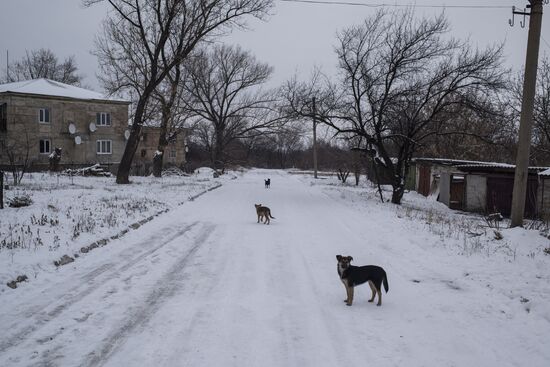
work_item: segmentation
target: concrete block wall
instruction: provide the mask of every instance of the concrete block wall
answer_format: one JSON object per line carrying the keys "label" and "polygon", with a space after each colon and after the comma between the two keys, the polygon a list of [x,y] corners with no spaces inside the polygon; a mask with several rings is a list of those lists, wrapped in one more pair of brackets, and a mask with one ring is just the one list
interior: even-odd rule
{"label": "concrete block wall", "polygon": [[[28,139],[29,152],[33,164],[39,166],[48,166],[48,154],[39,154],[39,139],[49,139],[51,143],[50,150],[59,147],[63,149],[61,164],[72,164],[79,165],[99,163],[106,164],[118,164],[124,151],[126,142],[124,135],[128,122],[128,105],[124,103],[77,100],[62,98],[35,96],[2,95],[0,99],[0,103],[8,103],[8,131],[0,137],[6,144],[19,145],[22,150],[26,149]],[[97,112],[106,112],[111,114],[111,126],[98,126],[95,132],[90,131],[89,124],[96,121]],[[96,147],[96,140],[112,140],[112,154],[97,154]],[[50,112],[50,123],[39,123],[39,112],[40,108],[48,108]],[[76,127],[76,134],[70,134],[69,126],[72,122]],[[0,157],[0,164],[7,164],[6,157],[4,153]],[[74,141],[75,136],[80,136],[82,142],[79,146]]]}
{"label": "concrete block wall", "polygon": [[482,175],[469,174],[465,176],[465,207],[466,211],[481,212],[485,212],[486,210],[487,181],[486,177]]}
{"label": "concrete block wall", "polygon": [[541,216],[545,219],[550,219],[550,177],[546,176],[541,176],[539,180],[538,190],[537,195],[538,200],[537,201],[537,207]]}
{"label": "concrete block wall", "polygon": [[[160,135],[160,129],[156,127],[144,126],[141,131],[142,137],[139,143],[134,159],[133,164],[151,165],[153,160],[154,155],[157,149]],[[186,141],[186,134],[184,130],[176,136],[175,140],[169,143],[165,151],[165,156],[163,160],[164,165],[169,166],[169,165],[181,167],[186,163],[186,155],[185,151]],[[175,157],[171,157],[171,151],[175,151]]]}
{"label": "concrete block wall", "polygon": [[451,174],[448,172],[441,172],[440,174],[439,187],[440,191],[439,192],[439,201],[443,203],[447,206],[449,206],[450,202],[450,196],[451,178]]}

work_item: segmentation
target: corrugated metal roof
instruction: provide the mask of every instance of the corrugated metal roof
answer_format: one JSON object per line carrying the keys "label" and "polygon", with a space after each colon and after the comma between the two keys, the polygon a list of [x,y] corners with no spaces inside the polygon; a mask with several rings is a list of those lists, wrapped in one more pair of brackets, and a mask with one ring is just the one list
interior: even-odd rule
{"label": "corrugated metal roof", "polygon": [[446,164],[458,165],[459,164],[485,164],[496,163],[494,162],[475,161],[469,160],[450,159],[444,158],[431,158],[420,157],[416,158],[413,158],[414,161],[420,161],[437,163]]}
{"label": "corrugated metal roof", "polygon": [[[516,166],[512,164],[498,163],[489,163],[487,164],[480,164],[460,165],[456,166],[459,170],[467,172],[470,171],[492,171],[499,172],[497,171],[504,172],[514,172]],[[544,171],[548,169],[548,167],[542,167],[532,166],[528,168],[530,174],[531,173],[539,174],[540,171]]]}
{"label": "corrugated metal roof", "polygon": [[[511,164],[501,163],[478,163],[476,164],[462,164],[457,166],[457,168],[498,168],[515,169],[515,165]],[[529,167],[530,169],[534,167]]]}
{"label": "corrugated metal roof", "polygon": [[[475,169],[494,169],[515,170],[515,164],[502,163],[498,162],[475,161],[463,160],[450,159],[440,158],[415,158],[416,161],[430,162],[443,164],[450,165],[462,170]],[[544,174],[550,176],[550,167],[530,166],[528,170],[535,171],[549,171]]]}

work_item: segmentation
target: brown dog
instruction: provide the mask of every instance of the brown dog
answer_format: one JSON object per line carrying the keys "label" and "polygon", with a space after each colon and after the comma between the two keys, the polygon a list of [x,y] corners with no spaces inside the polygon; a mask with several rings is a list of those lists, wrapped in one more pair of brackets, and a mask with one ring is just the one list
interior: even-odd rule
{"label": "brown dog", "polygon": [[[260,223],[261,220],[264,224],[269,224],[270,222],[270,218],[274,219],[276,218],[272,216],[269,208],[261,205],[262,204],[254,204],[257,213],[258,219],[257,223]],[[264,222],[264,217],[265,219],[265,223]]]}

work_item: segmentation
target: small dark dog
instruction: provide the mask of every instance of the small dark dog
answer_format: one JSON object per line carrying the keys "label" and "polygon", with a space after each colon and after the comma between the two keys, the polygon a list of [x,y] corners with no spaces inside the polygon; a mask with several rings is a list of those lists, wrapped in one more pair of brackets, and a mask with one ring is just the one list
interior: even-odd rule
{"label": "small dark dog", "polygon": [[382,299],[381,287],[383,283],[386,294],[389,290],[386,271],[381,267],[373,265],[361,266],[353,266],[349,263],[354,259],[350,256],[335,255],[338,261],[337,270],[341,280],[346,288],[347,298],[344,302],[349,306],[352,305],[354,293],[354,287],[363,283],[368,282],[372,291],[372,298],[367,302],[373,302],[376,294],[378,294],[378,301],[377,306],[381,306]]}
{"label": "small dark dog", "polygon": [[270,188],[270,178],[267,179],[263,181],[265,181],[265,188]]}

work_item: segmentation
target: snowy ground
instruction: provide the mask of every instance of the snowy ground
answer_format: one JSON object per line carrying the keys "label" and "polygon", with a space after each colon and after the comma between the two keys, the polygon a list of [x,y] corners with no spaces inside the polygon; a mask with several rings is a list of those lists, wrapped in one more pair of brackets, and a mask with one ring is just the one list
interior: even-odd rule
{"label": "snowy ground", "polygon": [[[279,171],[253,170],[213,191],[180,206],[73,263],[44,274],[14,290],[4,287],[0,294],[3,311],[0,315],[0,366],[354,366],[548,366],[550,361],[550,257],[544,253],[550,241],[534,230],[500,230],[504,238],[495,241],[493,229],[480,226],[480,218],[458,213],[411,193],[406,196],[403,207],[379,202],[372,187],[341,187],[334,178],[316,180]],[[353,307],[344,305],[345,292],[336,272],[335,254],[353,255],[356,265],[379,264],[387,270],[390,292],[384,295],[382,308],[366,302],[370,295],[368,286],[357,287]],[[257,224],[253,203],[269,205],[275,218],[269,226]],[[271,189],[263,189],[263,178],[271,177]]]}
{"label": "snowy ground", "polygon": [[173,176],[160,178],[148,177],[133,177],[133,185],[116,185],[114,177],[73,177],[43,173],[35,173],[25,176],[21,185],[5,192],[6,199],[25,195],[30,197],[34,203],[29,207],[9,208],[5,202],[6,208],[0,212],[0,284],[4,285],[18,276],[25,275],[32,280],[43,275],[44,272],[55,271],[54,261],[65,255],[81,254],[80,249],[102,239],[108,239],[128,229],[130,225],[170,209],[219,184],[224,179],[213,179],[211,170],[206,168],[191,177]]}

